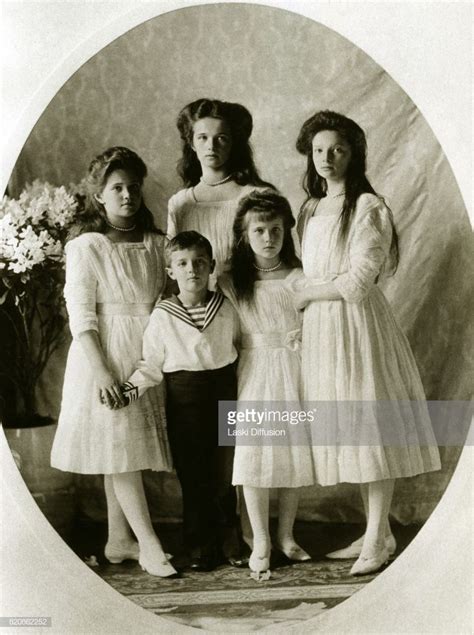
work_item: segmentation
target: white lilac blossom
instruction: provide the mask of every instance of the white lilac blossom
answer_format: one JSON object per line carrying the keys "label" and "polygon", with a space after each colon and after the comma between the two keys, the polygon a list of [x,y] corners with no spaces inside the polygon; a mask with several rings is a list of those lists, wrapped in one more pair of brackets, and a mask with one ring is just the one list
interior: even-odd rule
{"label": "white lilac blossom", "polygon": [[65,271],[64,245],[70,227],[77,217],[81,197],[74,186],[59,187],[37,180],[27,185],[17,199],[6,197],[0,202],[0,312],[14,342],[15,356],[7,361],[0,358],[0,374],[8,377],[13,386],[16,407],[15,426],[30,425],[37,419],[35,388],[38,380],[51,356],[61,343],[65,330],[66,318],[64,307],[63,291]]}
{"label": "white lilac blossom", "polygon": [[8,270],[16,274],[31,272],[37,265],[47,266],[49,261],[63,261],[63,244],[66,230],[74,220],[77,209],[77,201],[64,187],[55,187],[37,180],[27,185],[17,200],[5,196],[0,204],[0,262],[2,271]]}

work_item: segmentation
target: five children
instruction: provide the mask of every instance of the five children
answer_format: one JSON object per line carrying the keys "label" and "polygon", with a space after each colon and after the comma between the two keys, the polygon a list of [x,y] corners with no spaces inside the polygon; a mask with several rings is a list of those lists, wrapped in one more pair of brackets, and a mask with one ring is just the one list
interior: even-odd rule
{"label": "five children", "polygon": [[[376,282],[397,258],[397,241],[391,213],[365,177],[365,135],[356,123],[334,112],[317,113],[303,125],[296,148],[309,158],[305,184],[308,195],[299,219],[304,275],[295,252],[291,231],[295,223],[288,201],[258,177],[248,142],[252,128],[251,114],[241,105],[202,99],[185,106],[177,121],[184,145],[180,171],[187,187],[169,201],[169,243],[157,229],[140,193],[147,168],[136,154],[125,148],[112,148],[92,161],[88,175],[90,193],[79,232],[67,245],[66,297],[73,340],[67,363],[59,425],[52,453],[52,465],[67,471],[104,474],[109,530],[105,554],[112,563],[135,558],[149,574],[165,577],[177,575],[152,527],[143,489],[141,469],[176,470],[183,495],[183,532],[192,570],[212,571],[225,558],[238,563],[234,539],[238,526],[235,486],[243,487],[252,533],[246,539],[252,548],[249,566],[256,581],[270,576],[269,492],[278,489],[279,517],[276,546],[293,562],[311,559],[292,537],[300,486],[360,481],[367,515],[367,532],[358,542],[327,557],[356,557],[353,575],[377,571],[396,547],[387,521],[394,479],[440,468],[438,451],[425,407],[409,418],[397,417],[398,447],[385,447],[382,441],[371,446],[319,444],[310,427],[285,427],[286,444],[239,444],[235,449],[218,445],[218,402],[225,401],[292,402],[309,401],[424,400],[423,389],[410,348]],[[166,272],[176,285],[176,293],[162,300]],[[380,439],[383,421],[372,419],[373,439]],[[344,422],[326,420],[322,426],[345,426]],[[213,247],[217,249],[217,288]]]}

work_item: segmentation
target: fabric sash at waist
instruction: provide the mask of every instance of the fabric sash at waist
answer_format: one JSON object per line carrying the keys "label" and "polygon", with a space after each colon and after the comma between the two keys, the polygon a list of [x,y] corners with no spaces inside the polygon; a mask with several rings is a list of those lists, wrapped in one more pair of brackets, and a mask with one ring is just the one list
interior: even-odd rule
{"label": "fabric sash at waist", "polygon": [[96,303],[96,310],[98,315],[107,315],[136,316],[149,316],[154,308],[155,303]]}
{"label": "fabric sash at waist", "polygon": [[287,348],[294,351],[300,349],[301,337],[301,329],[297,329],[286,333],[277,332],[267,333],[243,334],[241,337],[241,348],[244,349],[267,348]]}

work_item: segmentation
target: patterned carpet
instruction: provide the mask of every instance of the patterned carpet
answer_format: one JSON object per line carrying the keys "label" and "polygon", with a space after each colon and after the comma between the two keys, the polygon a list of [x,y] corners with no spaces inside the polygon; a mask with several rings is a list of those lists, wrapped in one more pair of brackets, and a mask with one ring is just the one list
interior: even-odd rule
{"label": "patterned carpet", "polygon": [[197,573],[185,572],[183,578],[176,580],[162,580],[146,574],[135,564],[100,566],[97,571],[112,587],[143,608],[178,622],[210,630],[239,630],[252,631],[271,624],[283,622],[293,623],[312,617],[344,600],[364,586],[374,576],[367,576],[363,582],[348,575],[351,562],[332,563],[328,561],[281,567],[273,570],[271,579],[262,583],[257,583],[249,577],[248,571],[224,565],[210,573]]}
{"label": "patterned carpet", "polygon": [[[105,540],[105,527],[99,525],[78,531],[71,539],[71,547],[92,566],[94,571],[120,593],[143,608],[174,622],[214,632],[237,632],[244,633],[279,626],[297,624],[333,607],[355,593],[377,576],[371,575],[355,578],[349,574],[353,561],[331,561],[324,558],[324,553],[348,543],[360,534],[363,529],[354,525],[330,525],[318,523],[297,523],[295,534],[300,543],[313,556],[313,561],[299,564],[290,564],[276,553],[272,555],[272,577],[267,581],[258,583],[249,577],[248,569],[237,569],[226,564],[209,573],[197,573],[184,570],[181,579],[167,580],[151,576],[141,570],[136,562],[128,561],[118,565],[112,565],[104,561],[102,553]],[[156,528],[166,549],[176,554],[173,564],[180,569],[185,563],[184,557],[179,551],[179,525],[162,525]],[[419,527],[393,527],[398,543],[398,554],[414,538]],[[96,555],[97,565],[89,560],[86,556]]]}

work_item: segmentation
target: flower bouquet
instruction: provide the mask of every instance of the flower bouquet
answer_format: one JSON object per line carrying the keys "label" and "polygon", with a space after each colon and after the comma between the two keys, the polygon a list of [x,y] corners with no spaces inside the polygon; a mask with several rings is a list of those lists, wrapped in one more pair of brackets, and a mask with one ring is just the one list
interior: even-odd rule
{"label": "flower bouquet", "polygon": [[49,424],[50,418],[38,416],[35,395],[36,385],[51,356],[62,342],[66,320],[63,295],[64,277],[64,246],[69,228],[76,218],[79,205],[72,188],[58,187],[37,180],[25,187],[18,200],[5,196],[0,205],[0,316],[4,332],[9,332],[10,337],[1,343],[3,349],[0,361],[0,376],[2,391],[3,411],[7,401],[6,394],[9,384],[15,393],[13,398],[16,405],[14,421],[3,421],[8,427],[10,423],[16,428]]}

